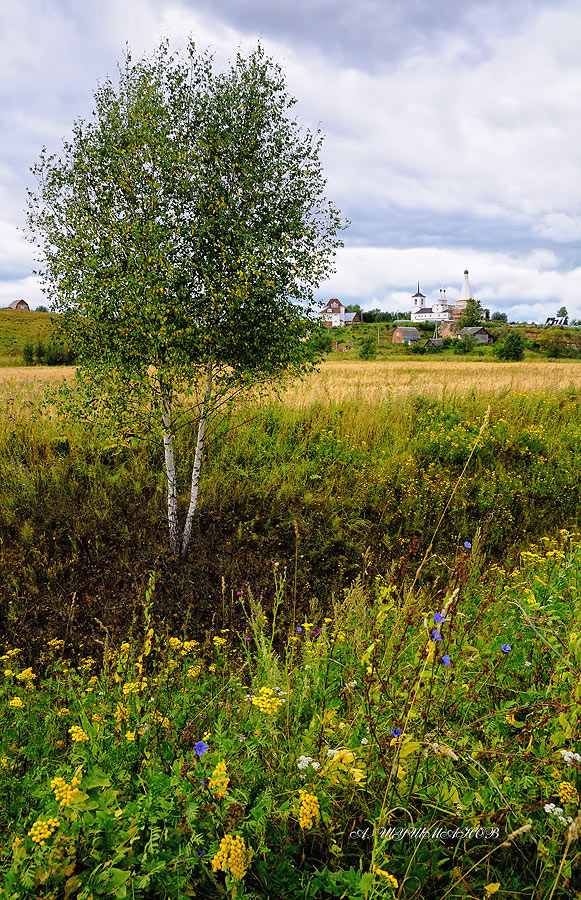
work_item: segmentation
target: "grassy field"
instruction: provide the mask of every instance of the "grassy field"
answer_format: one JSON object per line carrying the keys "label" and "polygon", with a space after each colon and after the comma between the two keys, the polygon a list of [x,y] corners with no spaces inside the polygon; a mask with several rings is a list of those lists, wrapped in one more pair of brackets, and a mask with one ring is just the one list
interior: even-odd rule
{"label": "grassy field", "polygon": [[[421,358],[368,363],[331,360],[280,400],[246,404],[215,424],[208,444],[196,535],[185,566],[168,555],[159,437],[121,444],[114,433],[67,421],[42,391],[73,375],[70,368],[0,370],[0,659],[0,897],[27,898],[234,898],[242,900],[508,897],[547,900],[580,896],[581,754],[578,719],[581,696],[581,482],[581,366],[559,361],[512,363]],[[180,459],[191,456],[195,436],[187,428],[178,438]],[[185,489],[188,468],[182,462],[178,475]]]}
{"label": "grassy field", "polygon": [[23,364],[23,349],[26,342],[31,341],[36,344],[40,339],[46,343],[50,337],[52,329],[50,315],[42,312],[23,311],[0,309],[0,368],[4,367],[19,366]]}

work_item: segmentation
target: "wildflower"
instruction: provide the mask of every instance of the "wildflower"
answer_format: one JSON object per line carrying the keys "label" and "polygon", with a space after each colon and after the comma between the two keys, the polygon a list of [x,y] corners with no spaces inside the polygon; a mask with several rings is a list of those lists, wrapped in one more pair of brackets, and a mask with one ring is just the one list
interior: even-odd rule
{"label": "wildflower", "polygon": [[79,726],[74,725],[69,728],[69,732],[71,736],[72,741],[76,743],[84,742],[89,740],[89,737],[85,731]]}
{"label": "wildflower", "polygon": [[297,626],[296,631],[299,633],[303,631],[302,627],[298,626]]}
{"label": "wildflower", "polygon": [[437,629],[433,629],[431,633],[432,640],[436,642],[442,641],[442,637],[440,633]]}
{"label": "wildflower", "polygon": [[33,683],[31,682],[38,677],[33,673],[31,668],[29,667],[16,675],[17,680],[23,681],[27,683]]}
{"label": "wildflower", "polygon": [[302,829],[309,830],[312,826],[315,820],[319,818],[320,810],[319,802],[316,795],[302,789],[299,794],[300,799],[299,814],[299,824]]}
{"label": "wildflower", "polygon": [[376,874],[380,875],[386,878],[388,884],[394,888],[398,888],[398,882],[396,878],[392,875],[386,871],[379,868],[375,869]]}
{"label": "wildflower", "polygon": [[398,738],[403,734],[403,730],[399,728],[391,728],[391,733],[394,738]]}
{"label": "wildflower", "polygon": [[438,611],[434,614],[433,619],[434,623],[439,624],[443,623],[446,621],[446,617],[443,616],[442,612]]}
{"label": "wildflower", "polygon": [[561,753],[564,762],[571,766],[575,762],[581,763],[581,755],[577,753],[567,750],[563,749],[559,751]]}
{"label": "wildflower", "polygon": [[508,654],[512,649],[511,645],[507,644],[504,644],[500,646],[503,653]]}
{"label": "wildflower", "polygon": [[267,687],[263,687],[259,689],[258,695],[250,697],[253,705],[258,707],[263,713],[272,714],[276,713],[277,709],[285,702],[284,698],[278,696],[274,696],[274,689]]}
{"label": "wildflower", "polygon": [[579,800],[579,795],[577,790],[569,781],[562,781],[559,785],[559,799],[564,803],[571,803],[578,804]]}
{"label": "wildflower", "polygon": [[201,665],[196,665],[189,668],[186,673],[188,677],[196,677],[200,674],[201,670]]}
{"label": "wildflower", "polygon": [[363,745],[367,745],[368,743],[369,742],[367,738],[362,738],[361,743]]}
{"label": "wildflower", "polygon": [[77,776],[75,776],[69,785],[62,777],[56,777],[51,780],[51,787],[55,795],[55,799],[59,802],[61,808],[72,804],[74,800],[74,791],[81,784],[81,779]]}
{"label": "wildflower", "polygon": [[451,660],[450,655],[446,654],[442,656],[442,660],[443,664],[447,667],[451,664]]}
{"label": "wildflower", "polygon": [[125,736],[127,741],[131,742],[135,741],[136,736],[136,732],[134,731],[127,731]]}
{"label": "wildflower", "polygon": [[313,759],[312,757],[308,756],[301,755],[298,760],[297,764],[299,769],[304,770],[308,768]]}
{"label": "wildflower", "polygon": [[200,759],[207,751],[208,753],[209,748],[208,744],[202,740],[195,743],[194,748],[196,754]]}
{"label": "wildflower", "polygon": [[14,674],[13,670],[9,669],[5,669],[3,674],[4,674],[5,677],[10,677],[14,675]]}
{"label": "wildflower", "polygon": [[208,666],[208,670],[210,673],[214,673],[216,670],[216,666],[213,664],[212,664]]}
{"label": "wildflower", "polygon": [[222,871],[226,873],[227,871],[236,879],[241,880],[245,875],[251,856],[250,850],[246,850],[244,839],[239,836],[234,836],[227,834],[222,839],[218,850],[212,861],[212,868],[213,872]]}
{"label": "wildflower", "polygon": [[52,817],[46,820],[37,820],[28,832],[28,835],[33,841],[41,846],[44,846],[47,839],[50,838],[54,831],[59,828],[60,824],[58,819]]}
{"label": "wildflower", "polygon": [[472,547],[472,546],[471,542],[467,541],[465,541],[463,546],[467,549],[471,549]]}
{"label": "wildflower", "polygon": [[222,798],[226,796],[230,779],[227,775],[227,766],[225,761],[220,761],[213,772],[209,782],[209,786],[210,790],[214,791],[217,798]]}
{"label": "wildflower", "polygon": [[8,705],[15,708],[20,708],[24,707],[24,703],[20,697],[15,697],[10,700]]}

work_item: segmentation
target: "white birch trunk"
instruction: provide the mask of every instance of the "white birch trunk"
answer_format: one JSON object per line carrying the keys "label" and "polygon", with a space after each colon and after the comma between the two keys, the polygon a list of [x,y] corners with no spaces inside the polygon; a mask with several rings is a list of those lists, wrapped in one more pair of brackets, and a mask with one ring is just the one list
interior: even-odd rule
{"label": "white birch trunk", "polygon": [[196,510],[198,497],[206,424],[213,384],[213,365],[210,361],[207,371],[206,385],[200,413],[195,454],[192,475],[190,501],[183,532],[180,551],[182,558],[186,555],[191,535],[194,515]]}
{"label": "white birch trunk", "polygon": [[160,388],[162,404],[163,438],[165,467],[167,480],[167,505],[170,546],[173,554],[177,556],[179,552],[180,544],[177,502],[177,485],[175,459],[175,451],[172,427],[172,420],[171,397],[160,381]]}

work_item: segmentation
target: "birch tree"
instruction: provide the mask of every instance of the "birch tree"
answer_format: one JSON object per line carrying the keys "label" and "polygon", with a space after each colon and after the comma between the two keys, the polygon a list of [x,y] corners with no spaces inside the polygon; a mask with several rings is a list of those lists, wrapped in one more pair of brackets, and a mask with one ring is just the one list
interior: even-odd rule
{"label": "birch tree", "polygon": [[[116,84],[109,78],[96,90],[92,119],[76,122],[60,156],[43,151],[33,170],[38,188],[29,192],[28,215],[30,237],[37,244],[44,289],[58,318],[60,332],[79,360],[77,379],[89,409],[109,416],[116,424],[118,441],[126,433],[156,432],[163,447],[170,547],[177,557],[188,551],[198,498],[207,427],[216,411],[254,388],[304,373],[313,360],[308,334],[314,328],[314,291],[331,272],[342,222],[336,209],[325,197],[321,160],[322,134],[301,128],[291,113],[295,101],[288,95],[282,70],[259,47],[246,57],[239,55],[226,71],[215,73],[211,57],[190,45],[185,59],[172,55],[166,42],[151,57],[134,62],[127,52]],[[188,486],[178,485],[175,433],[187,423],[182,397],[190,398],[191,426],[197,430]]]}

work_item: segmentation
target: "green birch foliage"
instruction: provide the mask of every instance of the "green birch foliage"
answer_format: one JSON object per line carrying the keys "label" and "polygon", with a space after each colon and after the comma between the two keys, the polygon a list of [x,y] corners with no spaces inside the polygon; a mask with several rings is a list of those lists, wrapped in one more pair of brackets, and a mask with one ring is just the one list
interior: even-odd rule
{"label": "green birch foliage", "polygon": [[239,54],[227,72],[215,74],[210,56],[197,54],[191,42],[185,62],[171,55],[166,42],[150,58],[134,63],[128,53],[116,86],[108,79],[96,92],[92,121],[77,121],[61,158],[43,152],[33,171],[38,180],[37,192],[29,191],[29,227],[40,252],[45,290],[59,316],[60,338],[77,354],[80,406],[88,415],[103,414],[117,423],[117,439],[145,431],[163,438],[167,453],[173,454],[173,435],[185,420],[175,413],[176,396],[198,396],[199,429],[193,480],[197,484],[206,420],[223,402],[247,389],[306,372],[316,359],[316,344],[307,338],[316,324],[314,291],[331,272],[342,221],[332,204],[325,199],[320,155],[322,135],[301,129],[290,113],[295,101],[288,95],[281,69],[258,47],[246,59]]}
{"label": "green birch foliage", "polygon": [[288,114],[295,101],[287,95],[281,70],[258,48],[247,59],[240,56],[226,73],[214,75],[210,58],[190,46],[187,63],[173,57],[164,43],[152,59],[133,63],[128,54],[116,88],[109,79],[96,91],[93,121],[76,123],[61,160],[44,152],[33,170],[39,180],[38,192],[29,192],[29,226],[42,252],[45,290],[60,317],[60,330],[95,383],[122,386],[126,398],[129,380],[140,394],[152,384],[146,376],[153,365],[162,383],[181,388],[195,382],[211,360],[217,382],[237,385],[275,377],[285,372],[300,373],[309,360],[310,348],[304,339],[313,325],[313,291],[330,272],[341,226],[337,211],[325,199],[320,159],[321,137],[300,129]]}

